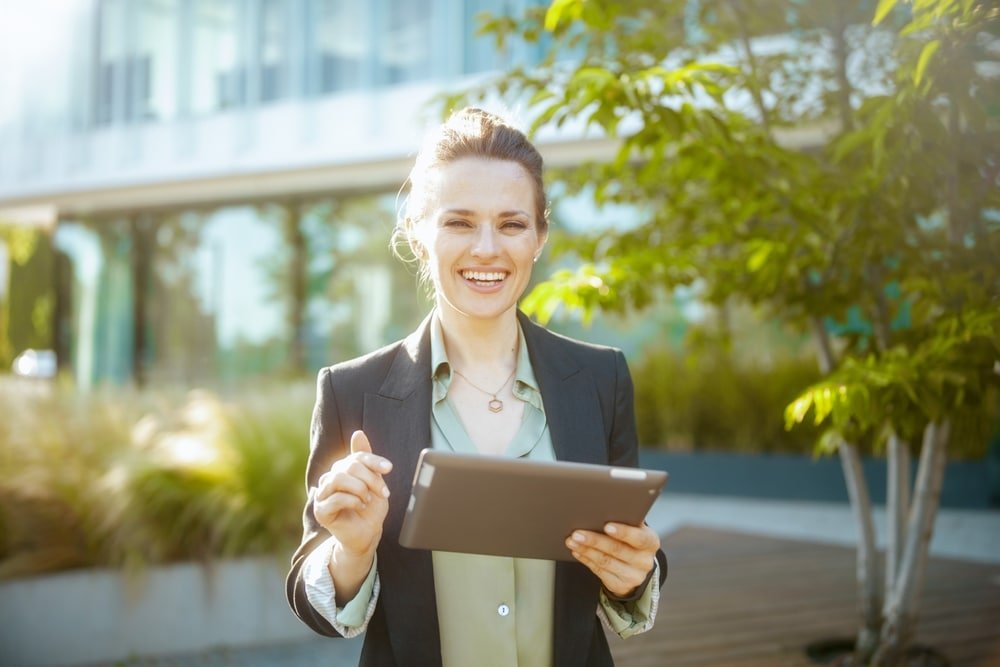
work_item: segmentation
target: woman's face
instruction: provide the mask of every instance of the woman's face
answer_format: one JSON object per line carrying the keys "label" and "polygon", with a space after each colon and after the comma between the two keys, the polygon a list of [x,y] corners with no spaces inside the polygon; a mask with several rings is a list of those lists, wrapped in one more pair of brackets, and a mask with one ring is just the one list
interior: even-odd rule
{"label": "woman's face", "polygon": [[528,173],[518,163],[480,158],[464,158],[435,168],[428,176],[426,188],[426,212],[416,231],[417,239],[426,251],[424,258],[434,285],[439,309],[458,315],[479,319],[494,319],[514,309],[529,281],[534,260],[544,245],[545,233],[540,231],[536,218],[534,184]]}

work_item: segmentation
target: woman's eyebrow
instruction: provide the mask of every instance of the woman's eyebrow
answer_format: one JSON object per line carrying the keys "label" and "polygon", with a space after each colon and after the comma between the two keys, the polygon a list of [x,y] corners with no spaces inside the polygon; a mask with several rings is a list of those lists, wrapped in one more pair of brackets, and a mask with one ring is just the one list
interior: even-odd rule
{"label": "woman's eyebrow", "polygon": [[[442,214],[447,215],[456,215],[470,217],[477,215],[475,211],[469,209],[455,208],[451,208],[442,210]],[[500,212],[498,217],[514,217],[519,216],[530,217],[530,214],[523,210],[519,209],[514,209]]]}

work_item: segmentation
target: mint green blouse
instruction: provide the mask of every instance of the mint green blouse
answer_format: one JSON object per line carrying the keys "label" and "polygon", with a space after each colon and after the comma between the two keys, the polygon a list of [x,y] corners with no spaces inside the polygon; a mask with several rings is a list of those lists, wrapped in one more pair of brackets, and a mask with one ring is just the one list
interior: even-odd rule
{"label": "mint green blouse", "polygon": [[[552,637],[555,567],[554,561],[474,555],[434,551],[432,556],[439,625],[440,629],[443,667],[470,665],[493,666],[550,667],[552,663]],[[551,461],[555,458],[542,400],[523,336],[519,335],[519,346],[512,394],[525,403],[521,426],[505,452],[504,456]],[[452,376],[439,320],[435,316],[431,329],[431,358],[433,379],[432,448],[467,453],[479,453],[447,398]],[[647,592],[639,600],[629,603],[613,601],[601,595],[602,606],[612,629],[621,634],[631,628],[644,625],[651,612],[653,586],[647,586]]]}

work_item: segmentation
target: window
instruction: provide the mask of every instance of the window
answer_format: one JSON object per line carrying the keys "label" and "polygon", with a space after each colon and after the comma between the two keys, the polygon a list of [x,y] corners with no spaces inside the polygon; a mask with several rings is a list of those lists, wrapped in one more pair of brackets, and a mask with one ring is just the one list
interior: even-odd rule
{"label": "window", "polygon": [[379,31],[380,39],[377,50],[380,73],[378,79],[379,84],[405,83],[429,79],[431,72],[431,24],[433,16],[433,3],[429,0],[384,0],[382,10],[382,24],[385,28]]}
{"label": "window", "polygon": [[190,96],[191,109],[194,114],[201,114],[241,106],[246,98],[246,82],[244,65],[239,42],[239,16],[233,0],[200,0],[192,7],[193,39],[193,55],[190,76],[191,85]]}
{"label": "window", "polygon": [[346,0],[313,0],[312,41],[314,45],[315,81],[312,89],[324,93],[361,88],[365,77],[364,67],[371,57],[369,36],[371,31],[370,17],[372,5]]}
{"label": "window", "polygon": [[282,0],[260,0],[258,55],[259,62],[258,97],[260,102],[266,102],[286,97],[289,91],[289,79],[288,74],[289,60],[288,56],[289,28],[287,3]]}
{"label": "window", "polygon": [[158,119],[162,120],[175,117],[177,112],[178,28],[178,0],[143,0],[135,4],[137,25],[137,41],[133,56],[127,61],[132,63],[131,70],[125,75],[131,78],[130,98],[126,101],[128,119],[140,121]]}

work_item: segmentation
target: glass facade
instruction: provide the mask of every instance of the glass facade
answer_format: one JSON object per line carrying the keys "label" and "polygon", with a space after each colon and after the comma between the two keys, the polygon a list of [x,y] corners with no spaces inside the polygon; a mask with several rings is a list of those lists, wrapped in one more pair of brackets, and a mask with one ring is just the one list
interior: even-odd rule
{"label": "glass facade", "polygon": [[408,333],[429,307],[416,285],[412,271],[389,255],[388,240],[394,220],[395,194],[360,194],[336,199],[227,205],[209,209],[150,212],[131,217],[60,221],[55,242],[71,268],[72,290],[62,308],[69,323],[70,345],[65,363],[83,387],[104,381],[150,383],[160,386],[235,385],[251,377],[297,375],[368,351]]}
{"label": "glass facade", "polygon": [[[115,192],[148,185],[224,180],[234,173],[265,175],[333,163],[400,158],[413,150],[395,136],[363,153],[386,132],[371,112],[390,98],[385,114],[396,113],[423,89],[453,85],[463,76],[537,59],[539,45],[514,44],[501,53],[490,39],[475,36],[481,13],[519,15],[533,0],[66,0],[68,9],[55,17],[39,13],[38,25],[64,38],[15,76],[0,74],[0,159],[0,196],[21,195],[17,190]],[[105,197],[100,205],[63,209],[52,239],[56,260],[52,345],[81,388],[106,382],[164,386],[237,385],[249,378],[314,374],[315,368],[364,353],[409,333],[430,307],[412,269],[392,257],[388,247],[401,177],[387,175],[380,181],[304,188],[302,192],[257,194],[252,187],[186,202],[184,192],[148,207]],[[31,86],[42,71],[58,86]],[[10,295],[1,272],[0,300]],[[322,143],[322,151],[295,160]]]}
{"label": "glass facade", "polygon": [[514,14],[537,2],[487,0],[95,0],[91,126],[163,121],[271,103],[279,100],[440,79],[501,68],[538,57],[538,46],[519,45],[508,52],[497,52],[491,39],[475,37],[481,13]]}

